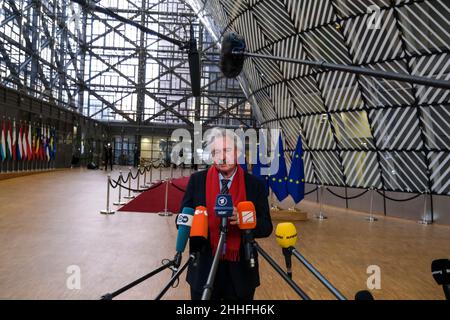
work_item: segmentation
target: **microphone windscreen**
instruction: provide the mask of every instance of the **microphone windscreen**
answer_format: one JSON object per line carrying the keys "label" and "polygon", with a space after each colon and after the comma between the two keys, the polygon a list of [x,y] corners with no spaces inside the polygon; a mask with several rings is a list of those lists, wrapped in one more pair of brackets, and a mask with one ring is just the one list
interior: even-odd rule
{"label": "microphone windscreen", "polygon": [[369,291],[365,290],[360,290],[362,291],[358,291],[355,295],[355,300],[374,300],[374,298],[372,294]]}
{"label": "microphone windscreen", "polygon": [[216,215],[220,218],[224,218],[231,217],[233,212],[233,204],[231,195],[227,194],[219,194],[216,198],[215,207],[215,211]]}
{"label": "microphone windscreen", "polygon": [[242,71],[245,59],[245,54],[233,54],[233,50],[244,52],[246,45],[244,38],[232,32],[227,32],[223,37],[221,48],[220,60],[219,65],[220,69],[226,78],[234,78],[238,76]]}
{"label": "microphone windscreen", "polygon": [[279,223],[276,228],[275,234],[277,243],[283,248],[288,248],[292,246],[295,246],[297,239],[297,233],[296,228],[294,224],[289,222],[285,222],[283,223]]}
{"label": "microphone windscreen", "polygon": [[193,218],[194,213],[194,209],[193,208],[185,207],[182,211],[178,216],[177,218],[178,232],[176,244],[176,251],[179,252],[184,252],[189,236]]}
{"label": "microphone windscreen", "polygon": [[201,93],[201,67],[200,58],[197,47],[197,43],[195,39],[190,39],[190,49],[188,54],[188,58],[190,74],[191,81],[192,93],[194,97],[199,97]]}
{"label": "microphone windscreen", "polygon": [[436,282],[440,285],[449,285],[450,283],[450,260],[446,259],[438,259],[433,261],[431,266],[433,278],[434,278]]}
{"label": "microphone windscreen", "polygon": [[238,215],[238,225],[240,229],[244,230],[248,230],[255,229],[256,225],[256,210],[254,205],[253,202],[249,201],[243,201],[238,203],[237,207]]}
{"label": "microphone windscreen", "polygon": [[197,206],[194,214],[191,228],[190,233],[190,237],[202,237],[206,239],[208,238],[208,217],[207,208],[203,206]]}

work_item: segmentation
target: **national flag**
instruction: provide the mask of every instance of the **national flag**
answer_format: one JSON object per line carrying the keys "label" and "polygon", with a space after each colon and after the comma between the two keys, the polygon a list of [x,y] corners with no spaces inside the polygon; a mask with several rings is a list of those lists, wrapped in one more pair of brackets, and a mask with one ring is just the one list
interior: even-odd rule
{"label": "national flag", "polygon": [[2,124],[1,136],[0,141],[0,156],[2,161],[4,161],[6,158],[6,134],[5,125],[5,121],[3,121]]}
{"label": "national flag", "polygon": [[55,128],[52,128],[51,131],[50,147],[51,159],[54,160],[56,156],[56,132]]}
{"label": "national flag", "polygon": [[27,128],[25,123],[23,126],[22,133],[21,137],[20,137],[22,141],[22,158],[24,161],[27,160],[28,155],[27,152],[28,151],[26,145],[26,138],[27,134],[26,130]]}
{"label": "national flag", "polygon": [[50,161],[51,157],[50,156],[50,143],[49,132],[49,128],[47,125],[46,130],[46,138],[45,136],[46,142],[46,160],[49,161]]}
{"label": "national flag", "polygon": [[27,149],[28,159],[29,161],[33,160],[32,143],[32,130],[31,123],[29,123],[27,134]]}
{"label": "national flag", "polygon": [[22,142],[23,130],[23,126],[24,125],[20,124],[19,133],[18,132],[17,150],[17,154],[18,160],[22,160],[23,158],[23,151]]}
{"label": "national flag", "polygon": [[273,157],[278,157],[278,168],[274,165],[274,161],[272,160],[270,171],[269,180],[269,185],[276,197],[279,201],[283,201],[288,195],[287,184],[287,169],[285,160],[281,134],[280,134],[275,152]]}
{"label": "national flag", "polygon": [[40,128],[38,127],[36,127],[36,135],[35,152],[35,158],[36,160],[40,160]]}
{"label": "national flag", "polygon": [[289,194],[291,195],[295,203],[299,203],[304,197],[305,182],[304,177],[304,172],[303,153],[301,136],[299,136],[294,154],[293,154],[291,166],[289,173],[288,179],[288,183],[287,185]]}
{"label": "national flag", "polygon": [[12,153],[13,161],[16,161],[17,157],[17,144],[16,127],[16,123],[14,119],[13,124],[12,141]]}
{"label": "national flag", "polygon": [[12,152],[12,135],[11,124],[10,120],[8,124],[7,139],[7,158],[8,160],[12,160],[13,159]]}
{"label": "national flag", "polygon": [[265,141],[265,137],[261,136],[260,135],[260,140],[258,145],[257,146],[256,162],[252,167],[252,175],[253,175],[260,178],[263,182],[265,186],[267,196],[269,193],[268,176],[261,173],[263,168],[267,170],[268,166],[268,164],[262,164],[261,159],[263,155],[263,152],[266,156],[268,154],[267,153]]}

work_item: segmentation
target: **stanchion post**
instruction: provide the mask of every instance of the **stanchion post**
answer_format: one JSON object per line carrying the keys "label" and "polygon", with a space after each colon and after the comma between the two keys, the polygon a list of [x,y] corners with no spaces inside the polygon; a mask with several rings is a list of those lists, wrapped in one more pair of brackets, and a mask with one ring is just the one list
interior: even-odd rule
{"label": "stanchion post", "polygon": [[373,216],[373,204],[374,188],[372,187],[371,186],[369,190],[370,194],[370,206],[369,217],[366,218],[366,220],[370,222],[374,222],[378,220],[378,219]]}
{"label": "stanchion post", "polygon": [[137,171],[136,187],[136,191],[133,192],[137,193],[141,192],[139,191],[140,187],[140,172],[141,174],[140,168],[142,167],[138,166]]}
{"label": "stanchion post", "polygon": [[128,199],[134,199],[135,197],[135,196],[131,194],[131,188],[132,172],[131,167],[129,168],[128,187],[128,195],[123,198]]}
{"label": "stanchion post", "polygon": [[323,220],[327,219],[327,215],[326,217],[323,213],[323,197],[324,189],[325,189],[323,184],[317,187],[319,188],[318,192],[320,192],[319,212],[319,215],[316,215],[316,218],[319,220]]}
{"label": "stanchion post", "polygon": [[140,188],[145,188],[147,187],[146,182],[147,173],[147,169],[144,165],[144,180],[143,185],[140,186]]}
{"label": "stanchion post", "polygon": [[123,181],[122,176],[122,171],[119,171],[119,176],[118,180],[119,184],[119,190],[118,201],[113,203],[114,205],[118,205],[117,206],[126,204],[126,202],[122,201],[121,196],[121,191],[122,187],[121,182]]}
{"label": "stanchion post", "polygon": [[153,163],[150,163],[150,179],[148,183],[145,184],[149,186],[152,184],[153,176]]}
{"label": "stanchion post", "polygon": [[166,176],[165,182],[166,186],[165,191],[165,202],[164,211],[159,213],[160,216],[172,216],[173,214],[173,213],[168,211],[168,191],[169,183],[171,183],[171,182]]}
{"label": "stanchion post", "polygon": [[115,212],[116,211],[110,210],[109,206],[110,200],[110,190],[111,176],[109,173],[107,180],[107,186],[106,209],[99,212],[102,214],[114,214]]}
{"label": "stanchion post", "polygon": [[424,206],[423,215],[422,219],[418,221],[419,224],[426,225],[431,225],[432,223],[432,221],[428,219],[427,208],[427,200],[429,192],[429,191],[427,188],[424,193],[423,191],[422,193],[424,196]]}

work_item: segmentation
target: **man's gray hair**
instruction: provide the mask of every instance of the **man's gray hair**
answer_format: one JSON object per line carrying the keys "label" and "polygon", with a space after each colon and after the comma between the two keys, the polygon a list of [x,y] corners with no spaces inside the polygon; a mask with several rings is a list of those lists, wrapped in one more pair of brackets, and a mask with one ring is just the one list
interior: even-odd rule
{"label": "man's gray hair", "polygon": [[213,142],[214,142],[216,138],[223,138],[225,137],[234,142],[237,149],[237,155],[242,154],[243,150],[243,143],[240,137],[231,129],[227,129],[219,127],[214,127],[216,128],[209,129],[206,133],[205,135],[206,139],[206,148],[210,153],[211,151],[211,146]]}

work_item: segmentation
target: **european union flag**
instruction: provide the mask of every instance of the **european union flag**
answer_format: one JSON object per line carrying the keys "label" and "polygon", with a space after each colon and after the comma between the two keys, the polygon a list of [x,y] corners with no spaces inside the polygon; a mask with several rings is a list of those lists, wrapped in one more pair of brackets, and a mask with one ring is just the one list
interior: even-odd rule
{"label": "european union flag", "polygon": [[269,166],[266,164],[262,164],[261,162],[262,152],[266,152],[265,145],[264,141],[262,139],[257,147],[257,157],[256,162],[257,163],[252,166],[252,174],[255,176],[259,177],[263,182],[265,186],[267,196],[269,194],[269,190],[268,179],[267,175],[262,175],[262,168],[266,168]]}
{"label": "european union flag", "polygon": [[294,154],[293,155],[290,171],[289,173],[287,186],[289,194],[290,194],[295,202],[296,203],[300,202],[304,197],[304,166],[302,157],[303,155],[302,144],[301,137],[299,136]]}
{"label": "european union flag", "polygon": [[269,176],[269,185],[277,198],[280,201],[284,200],[288,195],[287,184],[287,169],[285,161],[284,152],[282,141],[281,134],[280,134],[276,150],[274,156],[278,158],[278,167],[275,159],[273,159],[271,164],[270,173],[276,173]]}

